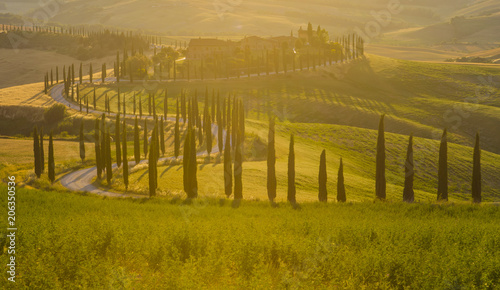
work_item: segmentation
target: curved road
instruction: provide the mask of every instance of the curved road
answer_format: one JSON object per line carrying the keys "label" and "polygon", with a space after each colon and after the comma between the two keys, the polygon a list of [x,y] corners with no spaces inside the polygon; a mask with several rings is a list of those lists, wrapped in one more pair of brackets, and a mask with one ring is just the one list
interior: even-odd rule
{"label": "curved road", "polygon": [[[92,181],[97,175],[97,167],[93,167],[79,170],[65,175],[60,179],[61,184],[66,188],[72,191],[81,191],[109,197],[140,198],[146,198],[146,196],[112,192],[100,189],[94,185]],[[64,83],[59,83],[50,89],[50,96],[56,101],[63,104],[69,108],[79,111],[80,107],[79,104],[76,104],[65,99],[63,95],[64,87]],[[212,134],[217,142],[218,142],[218,128],[216,124],[212,124]],[[249,75],[241,75],[240,77],[242,78],[266,76],[266,73],[257,73]],[[89,108],[89,113],[103,114],[104,112]],[[105,78],[105,81],[110,82],[117,81],[114,77]],[[213,148],[213,153],[218,153],[218,143]],[[284,72],[278,72],[278,73],[271,71],[268,75],[284,74]],[[124,117],[131,118],[135,118],[137,115],[127,114]],[[204,152],[197,153],[197,156],[202,156],[208,154],[205,150]],[[174,159],[171,157],[158,159],[160,161]],[[129,168],[136,166],[134,161],[129,163]],[[223,130],[223,140],[225,140],[226,134],[225,130]],[[175,118],[168,118],[166,120],[175,121]],[[153,116],[145,116],[145,118],[153,119]],[[116,113],[110,113],[109,116],[116,116]],[[176,81],[187,81],[187,79],[179,79]],[[143,160],[139,163],[147,163],[147,160]],[[113,168],[117,168],[117,163],[113,164]],[[238,77],[234,76],[229,79],[237,79]],[[288,72],[293,72],[293,69],[289,69]],[[307,70],[313,68],[311,65]],[[86,110],[86,108],[82,108],[82,111]],[[320,64],[318,67],[325,66]],[[299,72],[299,69],[294,70]],[[336,64],[334,61],[332,65]],[[126,82],[128,80],[121,80]]]}
{"label": "curved road", "polygon": [[[119,193],[103,190],[95,186],[92,181],[97,175],[97,167],[92,167],[75,171],[65,175],[60,180],[62,185],[69,190],[74,191],[81,191],[109,197],[134,198],[147,198],[147,196],[141,195],[136,195],[123,193]],[[61,83],[53,87],[50,92],[51,97],[56,101],[63,104],[69,108],[79,111],[80,110],[80,106],[65,99],[63,95],[64,85],[65,84]],[[214,138],[218,142],[218,127],[216,124],[212,124],[212,134]],[[95,110],[89,108],[89,113],[93,113],[102,114],[103,112]],[[219,153],[218,143],[213,148],[213,153]],[[160,158],[159,161],[169,160],[173,160],[173,157],[169,157],[165,158]],[[136,165],[134,160],[128,163],[130,168]],[[197,153],[197,156],[202,156],[207,154],[207,151]],[[135,118],[136,115],[126,114],[125,117],[130,118]],[[138,164],[143,164],[148,162],[147,160],[143,160]],[[106,81],[114,81],[114,78],[107,78]],[[175,118],[168,118],[166,120],[175,121]],[[117,163],[113,164],[113,169],[117,168]],[[225,140],[225,129],[223,132],[223,140]],[[153,119],[151,115],[144,118]],[[110,116],[116,116],[116,113],[111,113]],[[182,155],[178,158],[182,159]]]}

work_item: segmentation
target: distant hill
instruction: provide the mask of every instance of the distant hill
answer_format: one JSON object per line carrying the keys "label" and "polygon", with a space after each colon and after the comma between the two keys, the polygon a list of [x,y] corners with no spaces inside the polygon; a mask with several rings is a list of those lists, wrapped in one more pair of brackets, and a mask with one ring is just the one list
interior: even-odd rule
{"label": "distant hill", "polygon": [[[49,20],[67,24],[98,24],[158,31],[164,33],[178,35],[235,34],[282,35],[301,26],[306,26],[309,21],[328,29],[332,34],[341,34],[356,27],[363,29],[368,22],[375,19],[371,12],[387,11],[388,0],[353,0],[349,1],[339,0],[313,0],[309,1],[289,0],[277,0],[273,1],[255,0],[236,1],[220,0],[209,1],[193,0],[134,0],[128,1],[106,0],[101,1],[91,0],[73,0],[61,5],[54,10],[58,12]],[[415,0],[408,4],[403,4],[401,12],[392,14],[390,24],[384,27],[384,31],[435,24],[454,16],[461,9],[468,9],[469,0],[447,0],[441,1]],[[27,0],[23,1],[5,1],[5,11],[30,16],[41,10],[37,0]]]}
{"label": "distant hill", "polygon": [[462,43],[466,42],[470,43],[489,42],[500,42],[500,34],[497,32],[500,31],[500,12],[486,16],[457,16],[448,21],[409,31],[400,31],[386,35],[393,39],[405,40],[411,43],[418,43],[431,45],[445,43]]}

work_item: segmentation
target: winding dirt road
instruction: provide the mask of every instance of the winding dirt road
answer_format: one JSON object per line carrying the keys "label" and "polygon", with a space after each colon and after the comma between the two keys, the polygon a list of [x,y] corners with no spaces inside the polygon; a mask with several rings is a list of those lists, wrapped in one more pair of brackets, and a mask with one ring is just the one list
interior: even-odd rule
{"label": "winding dirt road", "polygon": [[[60,181],[63,186],[69,190],[73,191],[86,192],[103,196],[125,198],[147,198],[147,196],[113,192],[100,189],[93,184],[93,180],[97,175],[97,167],[90,167],[72,172],[61,177]],[[69,108],[79,111],[80,107],[79,105],[69,101],[63,97],[64,84],[62,83],[54,86],[50,92],[51,97],[56,101],[63,104]],[[216,124],[212,124],[212,134],[217,142],[218,142],[218,127]],[[89,113],[103,114],[103,112],[95,110],[89,108]],[[213,148],[212,153],[219,153],[218,143]],[[168,157],[164,158],[160,158],[159,161],[169,160],[173,160],[173,157]],[[123,116],[129,118],[135,118],[137,115],[127,114]],[[136,165],[134,160],[129,163],[129,169]],[[207,154],[207,151],[197,153],[198,156],[203,156]],[[143,116],[143,118],[153,119],[153,116]],[[175,122],[175,118],[167,118],[167,120]],[[143,164],[148,162],[147,160],[143,160],[138,164]],[[106,81],[114,81],[114,78],[107,78]],[[223,130],[223,140],[225,140],[225,130]],[[113,164],[113,169],[117,168],[117,163]],[[108,116],[116,116],[116,113],[112,113]],[[182,159],[182,155],[178,158]]]}

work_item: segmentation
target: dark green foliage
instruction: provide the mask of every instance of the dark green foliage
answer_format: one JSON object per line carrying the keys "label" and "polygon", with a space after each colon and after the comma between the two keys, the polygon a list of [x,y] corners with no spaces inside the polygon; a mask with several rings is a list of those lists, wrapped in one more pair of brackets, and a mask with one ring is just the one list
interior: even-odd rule
{"label": "dark green foliage", "polygon": [[378,134],[377,144],[376,167],[376,196],[378,199],[385,200],[386,198],[386,188],[385,165],[385,161],[386,157],[385,148],[384,122],[385,115],[382,115],[380,119]]}
{"label": "dark green foliage", "polygon": [[[241,139],[237,139],[237,144],[235,153],[234,172],[234,199],[236,200],[240,200],[243,198],[242,193],[242,170],[243,156],[242,147],[243,140]],[[238,131],[237,134],[241,134]]]}
{"label": "dark green foliage", "polygon": [[290,203],[295,204],[296,202],[296,196],[295,175],[295,164],[294,143],[294,135],[292,134],[290,138],[289,152],[288,161],[288,188],[287,199]]}
{"label": "dark green foliage", "polygon": [[83,73],[82,66],[82,62],[80,62],[79,71],[79,83],[82,84],[83,82]]}
{"label": "dark green foliage", "polygon": [[101,78],[103,84],[105,82],[106,74],[106,65],[104,62],[102,65],[101,74]]}
{"label": "dark green foliage", "polygon": [[230,136],[230,132],[228,129],[226,132],[226,139],[224,149],[224,181],[225,193],[228,198],[232,193],[233,182],[232,179],[232,168],[231,151]]}
{"label": "dark green foliage", "polygon": [[183,90],[181,93],[181,112],[184,125],[185,124],[187,120],[186,117],[186,98]]}
{"label": "dark green foliage", "polygon": [[473,202],[476,203],[481,203],[482,199],[481,185],[482,181],[481,174],[481,157],[480,140],[479,133],[477,133],[476,136],[476,140],[474,149],[473,162],[472,186],[472,194]]}
{"label": "dark green foliage", "polygon": [[408,202],[414,202],[414,187],[413,189],[414,181],[414,175],[415,175],[414,171],[413,148],[413,135],[410,135],[409,140],[405,165],[405,182],[403,194],[403,201]]}
{"label": "dark green foliage", "polygon": [[157,182],[157,159],[156,152],[157,140],[156,136],[157,132],[158,129],[156,125],[155,126],[152,132],[152,138],[150,144],[150,148],[149,152],[150,152],[148,163],[149,185],[149,193],[150,197],[152,197],[156,196]]}
{"label": "dark green foliage", "polygon": [[92,63],[90,63],[89,72],[89,80],[91,84],[93,81],[93,76]]}
{"label": "dark green foliage", "polygon": [[105,136],[106,150],[106,172],[107,182],[108,186],[111,186],[112,176],[112,165],[111,146],[111,137],[109,131],[110,130],[106,130]]}
{"label": "dark green foliage", "polygon": [[147,124],[147,120],[145,120],[144,123],[144,129],[143,140],[144,154],[145,158],[147,158],[148,150],[148,133]]}
{"label": "dark green foliage", "polygon": [[152,110],[152,98],[150,93],[148,96],[148,112],[149,116],[151,116]]}
{"label": "dark green foliage", "polygon": [[40,140],[40,156],[41,172],[43,173],[45,169],[44,149],[43,140],[44,135],[43,132],[43,126],[40,130],[39,138]]}
{"label": "dark green foliage", "polygon": [[120,114],[118,113],[116,114],[115,129],[115,138],[116,150],[116,154],[117,166],[120,167],[122,161],[121,156],[120,137]]}
{"label": "dark green foliage", "polygon": [[190,143],[191,135],[191,127],[189,126],[190,127],[187,132],[184,142],[183,153],[183,183],[184,191],[189,195],[190,189],[189,176],[190,178],[189,171],[189,167],[190,149],[191,141]]}
{"label": "dark green foliage", "polygon": [[40,178],[42,172],[41,167],[40,147],[38,132],[36,127],[35,126],[33,134],[34,154],[34,165],[35,173],[38,178]]}
{"label": "dark green foliage", "polygon": [[176,120],[174,132],[174,154],[176,159],[177,159],[180,153],[180,138],[179,119],[179,100],[177,97],[176,108]]}
{"label": "dark green foliage", "polygon": [[101,156],[100,140],[99,139],[100,135],[99,120],[98,117],[95,121],[94,139],[95,145],[96,166],[97,170],[98,179],[102,179],[102,170],[103,166]]}
{"label": "dark green foliage", "polygon": [[211,121],[211,117],[209,113],[205,118],[204,124],[206,137],[206,145],[209,158],[212,151],[212,138]]}
{"label": "dark green foliage", "polygon": [[49,180],[53,183],[55,180],[55,164],[54,157],[53,138],[53,133],[51,132],[49,136],[48,156],[48,176]]}
{"label": "dark green foliage", "polygon": [[123,124],[123,131],[122,135],[123,141],[122,139],[123,159],[123,179],[126,190],[128,189],[129,180],[128,177],[129,172],[128,171],[128,164],[127,145],[127,127],[124,119]]}
{"label": "dark green foliage", "polygon": [[58,103],[53,105],[49,108],[45,110],[44,115],[44,119],[47,124],[54,125],[63,120],[66,114],[66,106],[60,103]]}
{"label": "dark green foliage", "polygon": [[441,200],[448,201],[448,182],[447,147],[447,131],[445,128],[444,130],[441,141],[439,153],[438,172],[438,186],[437,201]]}
{"label": "dark green foliage", "polygon": [[164,156],[165,152],[165,145],[164,128],[164,120],[162,115],[160,122],[160,149],[161,147],[162,156]]}
{"label": "dark green foliage", "polygon": [[346,202],[346,194],[344,181],[343,166],[343,161],[341,157],[340,162],[340,164],[338,173],[337,190],[337,201],[340,202]]}
{"label": "dark green foliage", "polygon": [[103,112],[101,119],[101,139],[100,137],[101,144],[100,148],[101,154],[101,162],[103,174],[106,170],[107,162],[107,152],[106,143],[105,124],[105,116]]}
{"label": "dark green foliage", "polygon": [[119,114],[121,112],[121,108],[120,93],[120,88],[118,88],[117,91],[117,113]]}
{"label": "dark green foliage", "polygon": [[94,86],[93,95],[93,109],[96,110],[96,90]]}
{"label": "dark green foliage", "polygon": [[275,165],[276,161],[275,142],[275,118],[271,117],[269,122],[268,145],[267,168],[267,184],[268,198],[272,203],[276,197],[276,190],[277,186]]}
{"label": "dark green foliage", "polygon": [[188,167],[190,176],[189,177],[190,191],[188,195],[188,198],[196,198],[198,195],[197,169],[197,164],[196,147],[194,135],[194,129],[192,129],[192,132],[190,140],[190,154],[189,163]]}
{"label": "dark green foliage", "polygon": [[319,189],[318,198],[320,202],[327,202],[327,179],[326,158],[326,150],[323,150],[320,157],[319,176],[318,174]]}
{"label": "dark green foliage", "polygon": [[139,117],[142,118],[142,98],[140,95],[139,100]]}
{"label": "dark green foliage", "polygon": [[135,119],[134,130],[134,159],[136,164],[138,164],[140,161],[140,135],[137,115]]}
{"label": "dark green foliage", "polygon": [[164,104],[163,117],[166,121],[167,120],[168,110],[168,93],[167,89],[165,89],[164,98]]}
{"label": "dark green foliage", "polygon": [[133,114],[136,115],[136,94],[134,91],[133,100]]}
{"label": "dark green foliage", "polygon": [[83,118],[80,123],[80,132],[79,137],[80,153],[80,157],[83,163],[85,159],[85,151],[84,134],[84,125]]}

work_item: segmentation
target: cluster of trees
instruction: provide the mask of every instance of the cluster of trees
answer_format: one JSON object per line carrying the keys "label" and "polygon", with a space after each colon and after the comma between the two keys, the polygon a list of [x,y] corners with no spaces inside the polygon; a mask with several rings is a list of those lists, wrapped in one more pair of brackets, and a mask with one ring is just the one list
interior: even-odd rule
{"label": "cluster of trees", "polygon": [[0,34],[0,48],[14,48],[18,49],[23,48],[46,49],[47,45],[55,49],[60,53],[72,56],[80,60],[86,60],[94,58],[100,58],[109,55],[110,51],[122,50],[125,47],[135,47],[138,49],[147,49],[152,38],[136,32],[111,30],[101,27],[83,26],[38,26],[34,24],[29,26],[21,25],[9,25],[3,24],[1,29],[7,32]]}
{"label": "cluster of trees", "polygon": [[[45,157],[43,141],[44,140],[43,129],[42,127],[38,133],[38,129],[35,126],[33,133],[33,140],[34,162],[34,168],[35,174],[39,179],[45,170]],[[51,131],[49,136],[48,155],[48,162],[47,171],[49,180],[53,183],[55,180],[55,168],[54,155],[53,138],[53,134]]]}
{"label": "cluster of trees", "polygon": [[[387,199],[386,198],[385,158],[386,160],[385,148],[384,125],[384,115],[382,115],[380,120],[377,146],[376,169],[376,198],[383,200]],[[437,201],[448,201],[448,157],[447,130],[444,129],[440,145],[438,167],[438,178]],[[415,174],[413,155],[413,135],[410,134],[405,165],[405,180],[403,194],[403,202],[414,202],[414,192],[413,185]],[[481,153],[479,133],[477,133],[474,149],[473,160],[472,184],[471,191],[473,200],[476,204],[481,202],[481,166],[480,157]]]}

